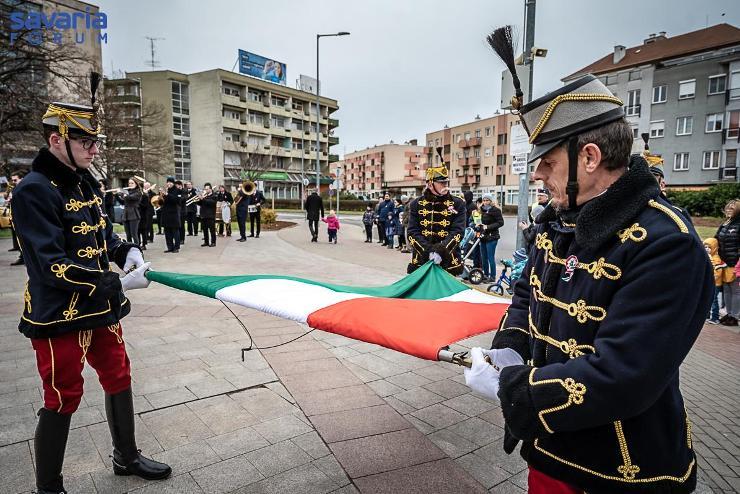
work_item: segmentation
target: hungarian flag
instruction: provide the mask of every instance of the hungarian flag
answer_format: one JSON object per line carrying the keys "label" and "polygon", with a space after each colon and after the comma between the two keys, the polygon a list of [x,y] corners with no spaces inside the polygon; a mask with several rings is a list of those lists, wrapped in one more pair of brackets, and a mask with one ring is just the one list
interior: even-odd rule
{"label": "hungarian flag", "polygon": [[510,302],[508,299],[493,296],[470,288],[430,261],[415,271],[389,286],[377,287],[355,287],[331,284],[289,276],[267,275],[211,276],[149,271],[146,276],[151,280],[171,287],[247,307],[290,320],[306,324],[310,327],[378,345],[429,360],[438,360],[438,352],[455,341],[496,329]]}

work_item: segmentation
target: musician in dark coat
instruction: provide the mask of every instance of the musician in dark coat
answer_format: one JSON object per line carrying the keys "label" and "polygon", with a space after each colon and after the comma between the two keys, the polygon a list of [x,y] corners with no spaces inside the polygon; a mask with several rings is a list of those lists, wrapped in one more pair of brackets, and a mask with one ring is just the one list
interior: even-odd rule
{"label": "musician in dark coat", "polygon": [[140,210],[140,203],[143,196],[139,185],[133,177],[128,180],[128,186],[119,197],[124,206],[123,221],[128,242],[132,242],[138,245],[139,241],[138,234],[141,215]]}
{"label": "musician in dark coat", "polygon": [[318,242],[318,224],[319,220],[324,218],[324,208],[323,201],[314,188],[309,189],[309,194],[304,203],[304,207],[309,225],[309,229],[312,237],[311,242]]}
{"label": "musician in dark coat", "polygon": [[183,182],[179,180],[175,180],[175,185],[179,192],[180,198],[180,207],[179,212],[180,216],[179,221],[179,225],[180,243],[183,244],[185,243],[185,237],[187,212],[187,208],[186,204],[187,200],[187,194],[184,188]]}
{"label": "musician in dark coat", "polygon": [[[250,237],[259,238],[261,227],[261,205],[266,201],[264,194],[255,187],[255,193],[247,197],[247,205],[250,223]],[[255,233],[255,223],[256,225],[256,236]]]}
{"label": "musician in dark coat", "polygon": [[523,275],[515,284],[513,301],[495,336],[491,350],[471,349],[473,367],[466,371],[466,382],[481,395],[500,399],[505,427],[504,450],[510,454],[521,440],[521,454],[529,466],[529,487],[536,492],[689,493],[696,486],[696,457],[692,443],[691,424],[679,387],[679,368],[701,330],[714,294],[714,280],[707,254],[692,225],[662,197],[642,155],[629,158],[633,140],[631,126],[625,121],[623,104],[595,77],[588,75],[524,106],[516,96],[513,102],[534,147],[528,159],[539,160],[533,179],[542,181],[552,194],[552,201],[539,216],[536,239]]}
{"label": "musician in dark coat", "polygon": [[[39,408],[34,443],[36,491],[40,493],[64,493],[62,469],[72,416],[81,402],[83,393],[83,369],[86,361],[95,369],[105,393],[105,410],[113,445],[112,463],[115,475],[136,475],[145,479],[161,479],[170,475],[171,467],[144,457],[136,445],[130,367],[120,321],[130,310],[130,302],[122,292],[129,289],[146,287],[148,283],[144,275],[149,266],[136,245],[122,241],[113,231],[113,225],[102,209],[103,199],[99,184],[89,170],[101,144],[101,129],[97,123],[95,93],[100,77],[97,73],[92,79],[93,107],[52,102],[43,117],[43,128],[47,146],[42,148],[33,162],[32,171],[15,190],[13,202],[14,214],[21,247],[25,255],[28,277],[19,329],[30,341],[36,354],[36,361],[43,388],[43,407]],[[112,263],[129,273],[122,278],[110,268]]]}
{"label": "musician in dark coat", "polygon": [[200,247],[216,247],[216,233],[215,229],[216,209],[218,200],[217,195],[213,193],[212,187],[210,183],[205,183],[204,188],[197,203],[200,207],[200,215],[202,223],[203,239],[203,243]]}
{"label": "musician in dark coat", "polygon": [[234,202],[236,206],[237,221],[240,234],[240,238],[236,241],[242,242],[246,242],[246,221],[248,213],[248,208],[247,206],[249,195],[245,193],[243,183],[238,189]]}
{"label": "musician in dark coat", "polygon": [[[187,236],[198,236],[198,219],[197,214],[198,210],[198,206],[196,202],[191,202],[186,208]],[[196,196],[198,193],[189,180],[185,184],[185,199],[188,201]]]}
{"label": "musician in dark coat", "polygon": [[142,199],[140,203],[140,213],[141,217],[139,227],[139,233],[140,243],[142,250],[146,250],[146,245],[153,240],[153,226],[154,208],[150,201],[155,195],[152,189],[150,182],[146,181],[143,185],[142,195]]}
{"label": "musician in dark coat", "polygon": [[175,253],[179,252],[181,242],[180,233],[181,222],[180,220],[181,216],[182,190],[177,188],[174,177],[168,177],[166,184],[166,191],[163,198],[164,202],[160,209],[161,213],[160,216],[162,225],[164,229],[167,248],[164,253]]}
{"label": "musician in dark coat", "polygon": [[416,198],[409,204],[409,219],[407,235],[412,257],[407,269],[409,274],[430,260],[434,261],[453,275],[461,274],[463,267],[460,250],[460,246],[466,226],[465,222],[466,208],[464,200],[459,197],[451,195],[448,188],[449,182],[448,170],[442,158],[442,148],[437,148],[441,161],[440,165],[426,168],[426,187],[421,197]]}

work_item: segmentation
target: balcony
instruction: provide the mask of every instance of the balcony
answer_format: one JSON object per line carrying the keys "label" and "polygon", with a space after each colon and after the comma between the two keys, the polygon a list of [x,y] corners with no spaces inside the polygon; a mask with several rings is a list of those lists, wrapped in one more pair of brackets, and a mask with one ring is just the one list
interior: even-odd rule
{"label": "balcony", "polygon": [[111,98],[111,104],[130,104],[141,105],[141,99],[139,95],[127,94],[122,95],[113,95]]}
{"label": "balcony", "polygon": [[330,136],[328,139],[329,145],[335,145],[339,144],[339,138],[337,137]]}
{"label": "balcony", "polygon": [[470,145],[469,140],[465,139],[460,139],[457,143],[460,148],[465,148],[470,147]]}
{"label": "balcony", "polygon": [[481,145],[482,141],[483,140],[479,137],[472,137],[474,138],[467,139],[468,145],[472,147],[479,146]]}
{"label": "balcony", "polygon": [[222,145],[224,151],[243,152],[244,150],[239,142],[223,140]]}
{"label": "balcony", "polygon": [[227,95],[222,93],[222,103],[233,107],[240,108],[246,108],[246,101],[238,96],[232,95]]}
{"label": "balcony", "polygon": [[339,123],[338,119],[329,118],[328,120],[328,124],[330,128],[334,128],[338,127]]}
{"label": "balcony", "polygon": [[635,116],[639,117],[641,113],[641,105],[635,105],[631,106],[625,106],[625,112],[626,116]]}
{"label": "balcony", "polygon": [[480,157],[470,157],[467,159],[467,163],[472,166],[479,167],[481,162]]}
{"label": "balcony", "polygon": [[242,130],[242,124],[240,120],[241,119],[236,119],[223,117],[222,120],[222,127],[238,130]]}
{"label": "balcony", "polygon": [[336,154],[329,154],[329,162],[332,163],[339,161],[339,156]]}

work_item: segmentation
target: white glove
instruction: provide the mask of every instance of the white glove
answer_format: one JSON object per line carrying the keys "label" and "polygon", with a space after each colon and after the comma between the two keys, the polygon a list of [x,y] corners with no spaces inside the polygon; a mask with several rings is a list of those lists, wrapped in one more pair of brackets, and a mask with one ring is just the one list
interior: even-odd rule
{"label": "white glove", "polygon": [[434,252],[429,255],[429,260],[433,261],[434,263],[438,265],[441,264],[442,260],[441,256],[438,253]]}
{"label": "white glove", "polygon": [[[482,396],[490,399],[498,401],[498,397],[500,370],[507,366],[520,364],[524,363],[520,355],[515,351],[509,348],[501,349],[485,350],[479,347],[475,347],[470,350],[472,365],[470,369],[464,369],[466,383],[473,391]],[[491,359],[491,364],[485,360],[486,355]]]}
{"label": "white glove", "polygon": [[141,266],[135,269],[121,278],[121,283],[124,293],[128,290],[144,288],[149,287],[150,281],[146,278],[145,274],[149,269],[151,263],[143,263]]}
{"label": "white glove", "polygon": [[128,273],[132,268],[138,268],[142,266],[145,262],[142,253],[139,249],[134,247],[129,250],[127,254],[123,269],[124,273]]}

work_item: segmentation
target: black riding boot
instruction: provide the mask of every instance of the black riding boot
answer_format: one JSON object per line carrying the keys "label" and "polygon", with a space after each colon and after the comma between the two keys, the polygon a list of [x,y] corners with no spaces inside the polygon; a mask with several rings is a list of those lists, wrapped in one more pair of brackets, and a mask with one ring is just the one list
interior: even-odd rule
{"label": "black riding boot", "polygon": [[113,470],[116,475],[135,475],[147,480],[155,480],[167,478],[171,473],[171,468],[167,465],[144,457],[137,448],[135,438],[134,414],[131,387],[114,395],[105,395],[106,414],[114,446],[113,457]]}
{"label": "black riding boot", "polygon": [[71,419],[71,415],[65,415],[43,408],[38,413],[39,419],[35,433],[34,445],[36,469],[36,481],[38,494],[66,494],[63,484],[62,468]]}

